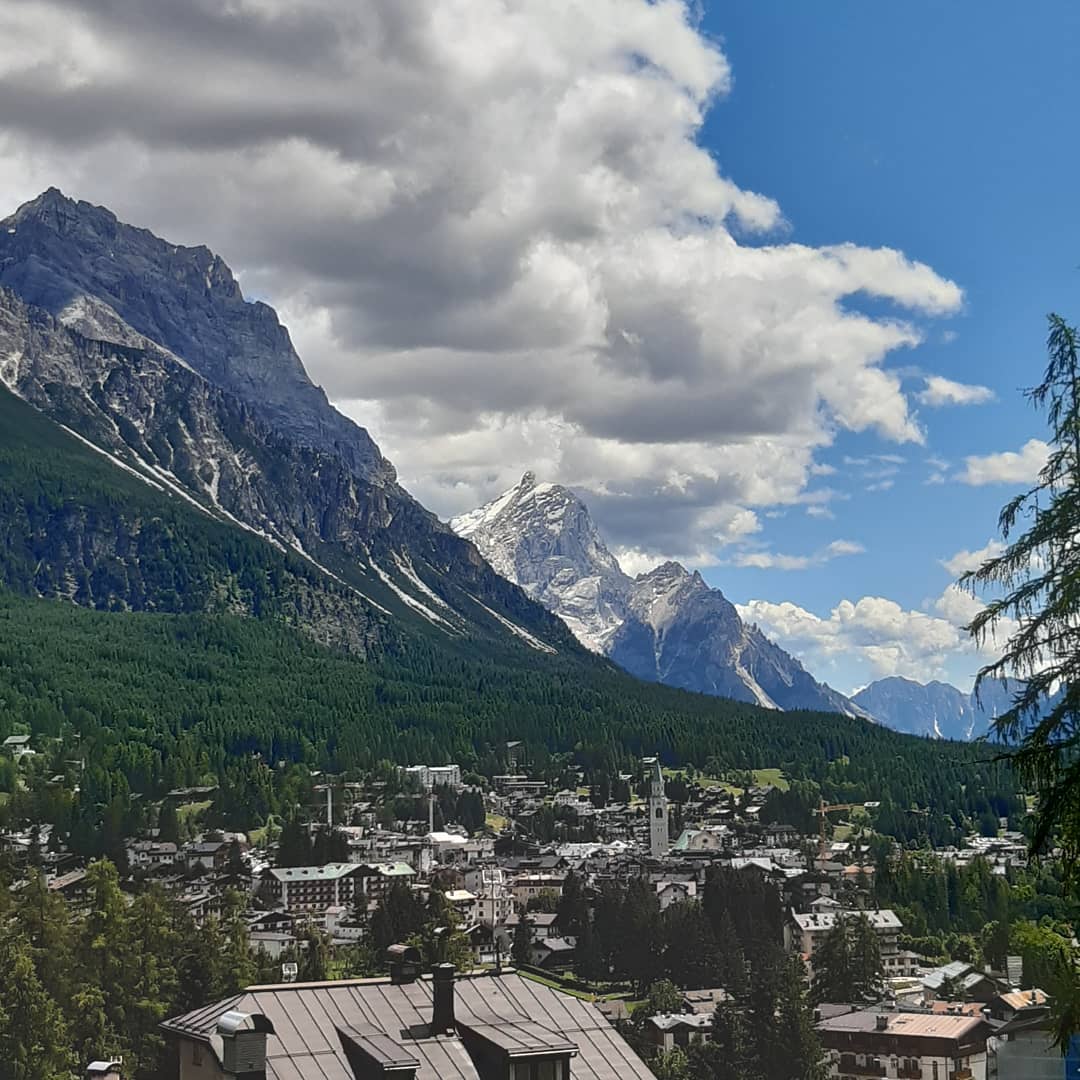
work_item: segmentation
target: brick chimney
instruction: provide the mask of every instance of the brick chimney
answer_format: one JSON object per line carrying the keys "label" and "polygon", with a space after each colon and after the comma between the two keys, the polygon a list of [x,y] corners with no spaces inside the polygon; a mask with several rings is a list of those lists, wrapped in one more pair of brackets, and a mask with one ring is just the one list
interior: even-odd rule
{"label": "brick chimney", "polygon": [[433,1011],[431,1027],[431,1034],[451,1034],[456,1031],[455,1012],[455,969],[453,964],[444,963],[433,966]]}

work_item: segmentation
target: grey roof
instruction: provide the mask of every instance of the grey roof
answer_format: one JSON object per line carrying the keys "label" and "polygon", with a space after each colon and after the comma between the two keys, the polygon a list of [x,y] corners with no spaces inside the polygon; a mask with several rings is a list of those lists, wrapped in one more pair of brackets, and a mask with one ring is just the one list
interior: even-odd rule
{"label": "grey roof", "polygon": [[[460,1037],[429,1034],[432,1011],[432,983],[428,979],[397,986],[384,979],[253,987],[230,998],[165,1022],[162,1027],[168,1032],[208,1042],[222,1013],[232,1010],[266,1015],[277,1033],[268,1039],[267,1080],[355,1080],[342,1046],[342,1032],[351,1037],[383,1035],[376,1045],[387,1058],[400,1053],[420,1061],[415,1080],[477,1080],[477,1071]],[[570,1063],[573,1080],[650,1080],[650,1071],[594,1006],[513,973],[458,978],[455,984],[455,1009],[458,1023],[515,1055],[540,1052],[541,1042],[556,1053],[578,1048]]]}
{"label": "grey roof", "polygon": [[267,872],[276,879],[283,882],[300,881],[330,881],[348,876],[360,870],[359,864],[347,863],[331,863],[320,866],[311,866],[282,868],[278,867],[270,868]]}

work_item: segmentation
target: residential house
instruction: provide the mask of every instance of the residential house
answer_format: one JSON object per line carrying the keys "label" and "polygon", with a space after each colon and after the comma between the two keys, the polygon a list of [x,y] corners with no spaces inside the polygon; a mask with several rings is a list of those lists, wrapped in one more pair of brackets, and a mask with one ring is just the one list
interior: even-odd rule
{"label": "residential house", "polygon": [[653,1043],[662,1051],[670,1051],[677,1047],[684,1049],[693,1043],[707,1041],[711,1038],[712,1016],[704,1013],[677,1013],[652,1016],[646,1022],[646,1032]]}
{"label": "residential house", "polygon": [[185,864],[188,870],[199,869],[210,871],[219,871],[223,869],[228,859],[229,845],[225,840],[204,840],[187,844],[183,849],[183,856]]}
{"label": "residential house", "polygon": [[2,749],[11,756],[16,759],[28,756],[33,756],[35,752],[30,747],[31,735],[12,735],[5,738],[2,744]]}
{"label": "residential house", "polygon": [[179,850],[177,845],[172,842],[149,840],[137,840],[129,843],[127,847],[128,864],[133,868],[156,869],[162,867],[170,867],[179,860]]}
{"label": "residential house", "polygon": [[[997,1080],[1076,1080],[1080,1075],[1080,1047],[1074,1038],[1064,1058],[1059,1046],[1054,1043],[1055,1027],[1050,1014],[1050,1007],[1041,991],[1025,991],[1003,996],[1024,999],[1018,1008],[1007,1010],[1011,1015],[997,1030],[994,1040]],[[995,1012],[995,1001],[990,1004],[991,1015]],[[1043,1000],[1031,1001],[1032,993]]]}
{"label": "residential house", "polygon": [[391,861],[387,862],[371,862],[359,864],[360,889],[369,901],[379,902],[387,893],[394,883],[399,882],[410,885],[416,876],[416,871],[409,863],[401,861]]}
{"label": "residential house", "polygon": [[415,978],[416,965],[399,963],[390,979],[258,986],[162,1023],[170,1056],[167,1074],[181,1080],[228,1080],[238,1074],[276,1080],[366,1080],[370,1077],[391,1077],[395,1080],[438,1080],[447,1076],[467,1080],[650,1080],[651,1072],[593,1005],[512,973],[456,977],[450,964],[438,967],[431,978]]}
{"label": "residential house", "polygon": [[516,876],[511,885],[511,890],[517,903],[524,906],[531,899],[544,893],[555,893],[561,896],[565,874],[561,872],[528,872]]}
{"label": "residential house", "polygon": [[896,913],[888,909],[854,910],[831,906],[827,907],[819,906],[809,913],[791,913],[791,925],[787,931],[789,939],[811,963],[813,955],[827,935],[844,919],[866,918],[878,939],[880,952],[883,962],[899,953],[898,936],[903,926]]}
{"label": "residential house", "polygon": [[820,1041],[826,1053],[830,1077],[845,1078],[881,1077],[890,1080],[988,1080],[988,1041],[994,1029],[981,1017],[936,1014],[924,1012],[890,1012],[873,1009],[864,1009],[822,1019],[816,1026]]}

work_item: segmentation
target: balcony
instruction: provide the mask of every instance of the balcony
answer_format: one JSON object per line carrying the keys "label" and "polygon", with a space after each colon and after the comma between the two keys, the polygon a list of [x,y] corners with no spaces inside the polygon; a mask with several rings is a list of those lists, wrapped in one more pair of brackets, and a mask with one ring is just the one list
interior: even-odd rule
{"label": "balcony", "polygon": [[969,1068],[962,1068],[949,1072],[947,1080],[973,1080],[973,1071]]}
{"label": "balcony", "polygon": [[886,1077],[886,1067],[880,1062],[870,1061],[864,1064],[859,1064],[853,1056],[842,1055],[839,1062],[839,1071],[842,1075],[849,1076],[874,1077]]}
{"label": "balcony", "polygon": [[923,1074],[922,1067],[913,1065],[908,1066],[902,1065],[897,1068],[897,1074],[898,1080],[922,1080]]}

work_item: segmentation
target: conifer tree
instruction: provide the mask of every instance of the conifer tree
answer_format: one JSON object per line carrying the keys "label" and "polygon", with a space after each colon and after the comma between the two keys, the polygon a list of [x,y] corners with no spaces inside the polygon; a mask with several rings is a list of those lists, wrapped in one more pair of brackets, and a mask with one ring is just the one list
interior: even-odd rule
{"label": "conifer tree", "polygon": [[70,1070],[77,1066],[70,1049],[70,1038],[61,1012],[39,980],[30,948],[25,939],[13,934],[0,936],[0,996],[0,1060],[3,1064],[4,1074],[12,1080],[69,1080]]}
{"label": "conifer tree", "polygon": [[[998,521],[1007,547],[961,579],[973,591],[991,590],[992,598],[970,623],[970,632],[981,643],[1007,633],[1000,657],[979,671],[976,692],[988,681],[1009,676],[1022,680],[1010,709],[996,719],[997,734],[1014,747],[1013,763],[1039,797],[1037,823],[1032,843],[1035,851],[1044,848],[1053,835],[1059,839],[1070,868],[1080,859],[1080,651],[1080,485],[1080,335],[1058,315],[1050,315],[1047,344],[1048,361],[1042,382],[1026,392],[1035,407],[1046,410],[1050,431],[1050,453],[1034,485],[1005,504]],[[1020,535],[1015,535],[1022,522],[1031,523]]]}

